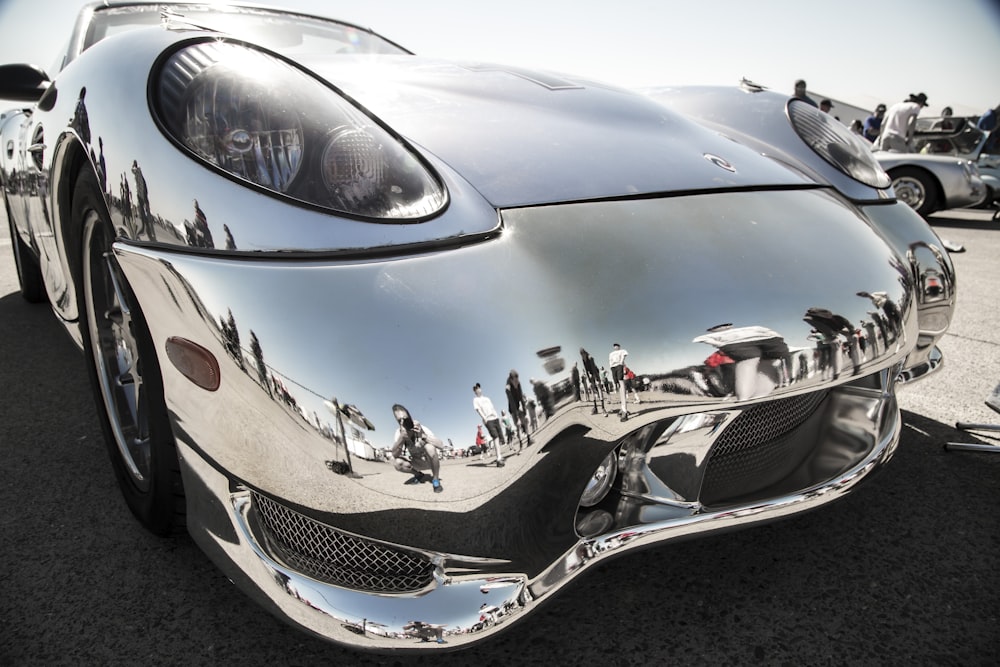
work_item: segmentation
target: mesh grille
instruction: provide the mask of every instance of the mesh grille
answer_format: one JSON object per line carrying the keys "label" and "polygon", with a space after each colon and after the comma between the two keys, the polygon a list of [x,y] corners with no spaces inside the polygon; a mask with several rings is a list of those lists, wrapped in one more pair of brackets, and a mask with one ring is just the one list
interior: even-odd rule
{"label": "mesh grille", "polygon": [[827,392],[815,392],[809,394],[777,400],[755,406],[745,411],[730,424],[719,438],[710,456],[700,496],[703,503],[709,505],[749,495],[779,481],[796,469],[806,454],[795,437],[797,428],[816,410],[826,397]]}
{"label": "mesh grille", "polygon": [[429,584],[433,577],[433,565],[421,555],[392,548],[342,532],[304,516],[259,494],[252,493],[253,502],[273,556],[288,566],[315,579],[352,589],[386,593],[400,593],[420,590]]}

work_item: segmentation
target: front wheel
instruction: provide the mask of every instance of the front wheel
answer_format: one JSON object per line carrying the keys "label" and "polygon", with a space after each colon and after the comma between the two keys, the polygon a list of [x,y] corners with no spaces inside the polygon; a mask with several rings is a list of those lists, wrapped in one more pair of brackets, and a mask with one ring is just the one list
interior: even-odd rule
{"label": "front wheel", "polygon": [[172,436],[162,391],[162,382],[153,345],[137,302],[112,251],[114,235],[96,179],[90,172],[84,172],[78,180],[73,195],[73,221],[81,231],[80,302],[83,306],[82,340],[91,360],[90,374],[105,437],[120,488],[131,511],[146,528],[157,534],[169,534],[183,525],[184,502],[175,442]]}
{"label": "front wheel", "polygon": [[938,209],[938,191],[937,184],[925,170],[908,167],[902,167],[889,172],[897,199],[907,204],[922,216],[927,216]]}

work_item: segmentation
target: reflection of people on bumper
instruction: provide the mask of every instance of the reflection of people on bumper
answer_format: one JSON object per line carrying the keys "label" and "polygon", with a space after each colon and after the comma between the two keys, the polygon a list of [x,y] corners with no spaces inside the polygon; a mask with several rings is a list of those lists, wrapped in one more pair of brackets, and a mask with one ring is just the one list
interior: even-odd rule
{"label": "reflection of people on bumper", "polygon": [[423,642],[427,642],[433,639],[439,644],[444,644],[443,636],[444,626],[426,623],[421,621],[411,621],[402,628],[407,635],[417,637]]}
{"label": "reflection of people on bumper", "polygon": [[632,386],[631,378],[626,378],[626,359],[628,352],[621,347],[619,343],[614,343],[612,350],[609,355],[609,366],[611,370],[614,386],[619,395],[620,409],[620,416],[623,421],[628,418],[627,399],[627,390],[632,389],[637,405],[640,401],[638,394]]}
{"label": "reflection of people on bumper", "polygon": [[505,443],[498,414],[491,400],[483,395],[481,385],[477,382],[473,388],[475,396],[473,403],[474,408],[486,427],[490,437],[490,445],[495,449],[497,467],[505,466],[502,447]]}
{"label": "reflection of people on bumper", "polygon": [[607,411],[605,407],[602,383],[597,365],[593,357],[585,349],[581,347],[580,352],[584,370],[593,388],[593,407],[592,414],[598,414],[598,399],[600,402],[600,408],[607,416]]}
{"label": "reflection of people on bumper", "polygon": [[704,342],[715,346],[735,363],[734,389],[737,400],[746,400],[766,396],[778,386],[788,360],[789,350],[783,338],[774,331],[762,326],[752,326],[732,328],[730,323],[711,328],[707,334],[694,338],[692,342]]}
{"label": "reflection of people on bumper", "polygon": [[554,415],[554,403],[550,388],[546,384],[545,382],[534,378],[530,378],[530,382],[532,386],[538,404],[546,421]]}
{"label": "reflection of people on bumper", "polygon": [[444,444],[429,429],[414,421],[406,408],[396,403],[393,407],[393,413],[398,425],[395,441],[392,447],[393,466],[398,471],[413,475],[405,484],[418,484],[426,480],[427,475],[420,471],[429,469],[431,473],[431,481],[435,493],[443,491],[439,477],[439,458],[438,449]]}
{"label": "reflection of people on bumper", "polygon": [[512,369],[507,377],[505,390],[508,401],[508,409],[514,421],[520,446],[524,446],[521,442],[522,433],[527,440],[527,444],[531,445],[531,439],[529,434],[528,425],[527,406],[525,397],[519,380],[519,376],[516,370]]}

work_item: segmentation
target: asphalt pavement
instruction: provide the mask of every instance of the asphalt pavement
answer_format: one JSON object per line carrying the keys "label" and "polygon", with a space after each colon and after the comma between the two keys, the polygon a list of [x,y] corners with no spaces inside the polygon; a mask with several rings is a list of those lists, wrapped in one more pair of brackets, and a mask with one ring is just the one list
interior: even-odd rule
{"label": "asphalt pavement", "polygon": [[945,451],[945,441],[990,441],[953,428],[956,421],[1000,424],[1000,417],[983,402],[1000,380],[1000,225],[983,212],[958,211],[935,215],[931,221],[941,236],[966,248],[953,256],[959,275],[958,313],[942,345],[947,362],[937,375],[900,390],[905,426],[899,450],[884,471],[849,496],[820,510],[766,526],[659,547],[608,562],[567,588],[525,621],[493,641],[460,653],[417,657],[360,655],[290,629],[245,598],[186,537],[161,540],[142,531],[119,496],[96,418],[83,359],[48,307],[27,305],[18,294],[8,238],[0,239],[0,386],[4,386],[0,422],[0,666],[77,665],[488,665],[996,665],[1000,649],[1000,452]]}

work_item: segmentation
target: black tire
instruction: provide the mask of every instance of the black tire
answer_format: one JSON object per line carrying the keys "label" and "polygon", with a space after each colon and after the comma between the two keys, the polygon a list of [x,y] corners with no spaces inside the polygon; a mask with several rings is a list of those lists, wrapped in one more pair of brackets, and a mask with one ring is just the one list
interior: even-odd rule
{"label": "black tire", "polygon": [[12,252],[15,261],[21,296],[30,303],[40,303],[46,301],[47,297],[38,260],[20,237],[15,228],[9,207],[5,203],[6,211],[12,245]]}
{"label": "black tire", "polygon": [[907,204],[922,216],[926,216],[938,210],[939,194],[939,187],[935,179],[925,170],[912,167],[900,167],[889,172],[897,199]]}
{"label": "black tire", "polygon": [[176,447],[170,427],[163,395],[163,385],[151,338],[135,297],[111,251],[114,235],[95,176],[86,170],[76,182],[72,203],[72,222],[80,232],[80,269],[78,293],[83,341],[89,360],[89,372],[103,431],[119,486],[129,508],[144,527],[156,534],[165,535],[179,531],[184,526],[184,498]]}

